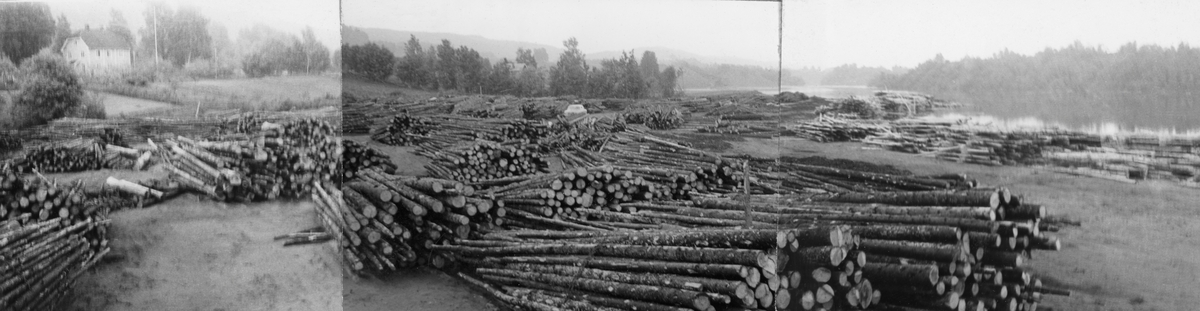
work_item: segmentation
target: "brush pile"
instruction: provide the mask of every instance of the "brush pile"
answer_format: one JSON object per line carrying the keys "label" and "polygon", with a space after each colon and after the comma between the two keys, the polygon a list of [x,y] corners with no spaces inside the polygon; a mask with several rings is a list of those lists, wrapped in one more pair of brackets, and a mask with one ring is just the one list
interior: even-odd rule
{"label": "brush pile", "polygon": [[451,146],[447,148],[426,148],[422,146],[418,153],[434,161],[426,167],[432,175],[439,178],[468,182],[474,182],[482,180],[534,174],[545,171],[549,168],[534,145],[507,145],[483,141],[472,144]]}
{"label": "brush pile", "polygon": [[405,146],[414,145],[420,142],[423,138],[431,133],[436,127],[435,123],[426,118],[413,116],[406,113],[393,117],[388,126],[377,130],[372,133],[372,139],[388,145],[399,146]]}

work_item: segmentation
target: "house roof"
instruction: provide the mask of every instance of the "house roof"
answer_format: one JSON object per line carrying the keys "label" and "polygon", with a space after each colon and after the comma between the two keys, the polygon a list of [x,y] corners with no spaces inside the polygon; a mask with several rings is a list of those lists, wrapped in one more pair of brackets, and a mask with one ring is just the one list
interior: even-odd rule
{"label": "house roof", "polygon": [[129,44],[125,39],[113,32],[106,30],[81,30],[78,35],[87,45],[90,49],[95,50],[103,49],[112,50],[130,50]]}

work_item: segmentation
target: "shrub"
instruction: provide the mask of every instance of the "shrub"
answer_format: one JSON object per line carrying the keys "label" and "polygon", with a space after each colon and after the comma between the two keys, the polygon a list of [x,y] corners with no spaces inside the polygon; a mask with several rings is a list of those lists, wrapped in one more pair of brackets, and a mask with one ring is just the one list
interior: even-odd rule
{"label": "shrub", "polygon": [[14,115],[18,117],[17,122],[22,126],[44,124],[51,120],[64,117],[73,112],[81,105],[84,94],[80,80],[71,67],[63,58],[47,52],[43,52],[28,59],[21,65],[21,72],[23,77],[20,90],[14,101]]}
{"label": "shrub", "polygon": [[7,57],[0,55],[0,90],[5,90],[14,89],[17,87],[16,83],[17,79],[18,69]]}
{"label": "shrub", "polygon": [[102,93],[96,92],[87,92],[83,100],[82,104],[78,107],[73,115],[75,117],[93,119],[106,119],[107,116],[104,104],[105,97]]}

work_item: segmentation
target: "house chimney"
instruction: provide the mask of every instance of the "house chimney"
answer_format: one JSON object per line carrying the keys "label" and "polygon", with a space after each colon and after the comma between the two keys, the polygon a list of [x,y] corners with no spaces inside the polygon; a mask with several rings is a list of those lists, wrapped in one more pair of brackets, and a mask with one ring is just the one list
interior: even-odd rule
{"label": "house chimney", "polygon": [[90,30],[90,25],[85,24],[85,30]]}

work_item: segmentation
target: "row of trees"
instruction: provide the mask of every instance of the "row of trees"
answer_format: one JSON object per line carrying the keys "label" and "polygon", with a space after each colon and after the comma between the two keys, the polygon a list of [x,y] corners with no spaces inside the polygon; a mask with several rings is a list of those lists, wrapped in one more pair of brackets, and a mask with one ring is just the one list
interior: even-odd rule
{"label": "row of trees", "polygon": [[465,46],[454,47],[449,40],[442,40],[441,44],[425,47],[414,35],[404,45],[404,54],[397,57],[384,47],[374,43],[342,46],[346,72],[381,81],[393,76],[407,87],[523,96],[562,95],[597,98],[606,97],[626,98],[671,97],[677,93],[677,82],[680,73],[671,65],[661,71],[653,51],[644,52],[640,63],[632,51],[624,54],[618,59],[603,60],[598,67],[589,66],[573,37],[563,43],[567,49],[553,67],[546,67],[537,60],[542,57],[537,50],[518,49],[513,62],[506,58],[494,64],[475,50]]}
{"label": "row of trees", "polygon": [[1089,47],[1077,42],[1061,49],[1047,49],[1033,55],[1022,55],[1006,50],[987,58],[965,58],[959,61],[948,61],[940,54],[903,75],[887,74],[880,76],[870,85],[881,88],[913,90],[974,102],[982,109],[999,114],[1008,113],[1039,114],[1054,117],[1086,115],[1094,119],[1089,121],[1116,121],[1127,124],[1147,126],[1158,125],[1194,127],[1200,120],[1194,117],[1200,115],[1200,105],[1193,94],[1200,88],[1200,50],[1184,44],[1174,47],[1128,43],[1111,53],[1097,47]]}
{"label": "row of trees", "polygon": [[[244,31],[235,45],[223,26],[211,22],[194,7],[182,6],[176,9],[162,2],[150,2],[144,12],[146,26],[138,31],[136,38],[121,11],[112,10],[109,25],[99,27],[114,33],[130,42],[130,49],[141,57],[163,59],[174,67],[190,69],[196,64],[209,72],[218,67],[229,75],[240,65],[246,75],[254,77],[279,74],[284,71],[310,73],[325,71],[336,65],[331,58],[331,50],[317,40],[311,27],[304,29],[299,37],[259,25]],[[77,34],[65,16],[61,15],[55,21],[46,3],[26,2],[0,2],[0,54],[6,55],[17,64],[46,47],[57,53],[66,39]]]}
{"label": "row of trees", "polygon": [[672,65],[660,71],[654,51],[644,51],[640,65],[634,52],[623,52],[620,59],[602,60],[599,67],[588,66],[586,56],[578,47],[578,42],[574,37],[564,41],[565,51],[559,56],[559,60],[549,71],[548,93],[556,96],[567,95],[596,98],[605,97],[626,98],[671,97],[678,93],[677,82],[681,73]]}

